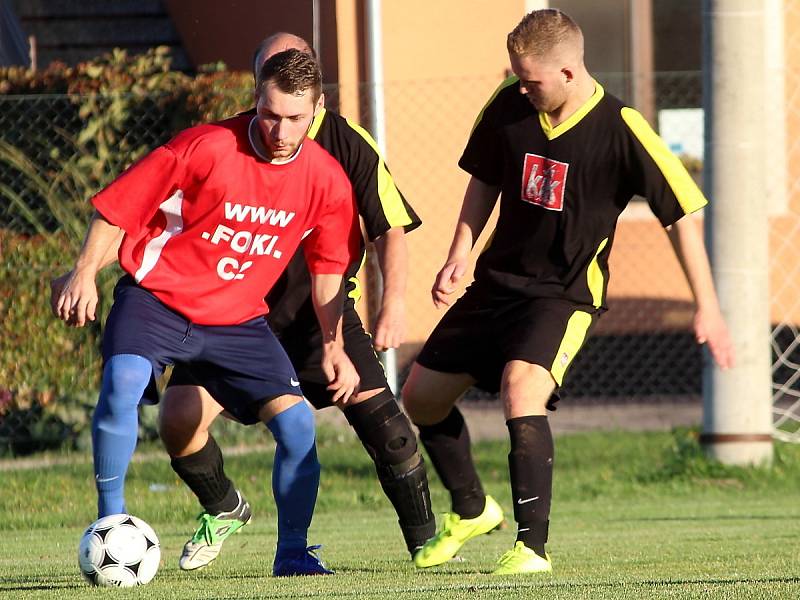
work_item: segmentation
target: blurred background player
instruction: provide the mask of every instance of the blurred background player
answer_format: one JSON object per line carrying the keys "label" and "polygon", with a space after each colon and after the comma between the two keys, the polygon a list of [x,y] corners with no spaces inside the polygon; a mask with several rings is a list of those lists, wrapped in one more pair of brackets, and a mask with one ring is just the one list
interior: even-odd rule
{"label": "blurred background player", "polygon": [[686,171],[639,113],[604,91],[583,66],[583,33],[570,17],[554,8],[530,12],[508,36],[507,47],[514,75],[501,85],[479,116],[459,163],[471,176],[448,257],[431,290],[435,305],[444,306],[467,270],[469,254],[502,191],[499,219],[493,236],[476,263],[475,281],[445,315],[420,352],[402,392],[406,409],[420,429],[420,437],[452,500],[452,513],[446,514],[440,532],[415,555],[416,566],[429,567],[449,561],[467,540],[496,528],[504,518],[500,505],[484,493],[471,456],[469,434],[456,402],[471,384],[500,393],[510,437],[509,470],[518,533],[514,547],[500,558],[494,574],[548,572],[553,567],[546,552],[552,487],[553,440],[545,411],[557,400],[557,388],[605,306],[609,254],[618,217],[635,193],[643,196],[668,233],[697,302],[694,328],[697,342],[706,343],[721,369],[733,365],[732,345],[716,297],[704,244],[695,222],[684,216],[701,208],[707,202]]}
{"label": "blurred background player", "polygon": [[[361,293],[356,275],[362,261],[352,264],[346,275],[347,291],[344,308],[344,347],[360,376],[360,391],[345,404],[336,402],[321,364],[321,332],[314,316],[308,268],[299,251],[267,298],[270,325],[281,342],[295,367],[304,395],[317,410],[334,405],[341,409],[373,460],[381,486],[396,511],[406,546],[411,555],[435,533],[435,522],[431,507],[426,470],[409,421],[399,408],[375,351],[399,346],[405,338],[405,298],[407,267],[405,233],[419,227],[421,220],[399,192],[369,132],[324,108],[317,113],[308,134],[341,164],[353,185],[357,208],[370,241],[374,241],[383,278],[383,296],[372,339],[366,332],[354,306]],[[206,511],[194,537],[186,545],[179,565],[184,569],[201,568],[216,557],[227,534],[209,537],[208,530],[228,531],[240,520],[236,512],[238,493],[224,472],[222,453],[207,428],[223,408],[214,400],[227,391],[220,388],[205,368],[176,366],[161,408],[161,435],[177,473],[195,493]],[[271,55],[292,48],[314,55],[307,41],[288,33],[276,33],[263,40],[254,56],[255,73]],[[187,399],[197,400],[203,411],[194,420],[183,418]]]}
{"label": "blurred background player", "polygon": [[[316,112],[322,108],[321,75],[316,61],[303,51],[289,50],[275,55],[260,68],[255,90],[257,115],[241,115],[225,121],[188,129],[132,166],[92,200],[97,210],[74,270],[66,279],[54,307],[61,318],[79,326],[93,318],[97,299],[95,275],[123,230],[118,260],[126,273],[115,290],[115,301],[105,327],[103,343],[104,368],[101,392],[92,427],[99,516],[125,512],[124,479],[138,437],[137,407],[149,384],[170,363],[200,364],[209,381],[225,393],[218,396],[227,412],[243,423],[265,422],[276,440],[274,491],[278,512],[278,548],[274,568],[275,575],[329,574],[306,541],[317,494],[320,468],[316,453],[314,417],[302,396],[295,371],[264,317],[267,310],[264,298],[301,243],[311,274],[312,300],[321,330],[321,361],[334,401],[346,402],[358,387],[358,375],[345,353],[342,337],[343,272],[357,259],[360,237],[351,186],[340,165],[316,143],[305,138]],[[172,415],[176,427],[192,421],[203,407],[198,398],[187,398]],[[250,506],[237,492],[233,519],[228,521],[228,535],[250,520]],[[221,531],[208,531],[210,539]]]}

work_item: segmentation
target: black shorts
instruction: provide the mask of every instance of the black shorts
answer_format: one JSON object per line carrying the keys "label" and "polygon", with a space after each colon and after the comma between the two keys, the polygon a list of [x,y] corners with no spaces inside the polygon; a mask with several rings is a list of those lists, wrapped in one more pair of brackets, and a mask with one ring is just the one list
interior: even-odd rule
{"label": "black shorts", "polygon": [[[333,393],[327,389],[328,382],[321,368],[322,347],[321,334],[310,299],[297,313],[293,321],[276,333],[295,369],[304,395],[315,408],[319,409],[332,406],[331,400]],[[374,350],[371,337],[364,329],[352,298],[348,298],[345,302],[343,316],[343,336],[346,353],[355,366],[360,378],[360,389],[364,391],[389,387],[382,366]],[[216,394],[207,384],[207,378],[202,369],[195,366],[177,365],[167,385],[199,385],[206,388],[216,399]]]}
{"label": "black shorts", "polygon": [[[203,373],[206,386],[232,415],[244,423],[258,423],[257,414],[266,401],[281,395],[302,395],[297,377],[289,359],[263,317],[233,326],[205,326],[193,324],[167,307],[153,295],[126,276],[121,279],[114,290],[114,303],[106,323],[103,340],[103,362],[116,354],[135,354],[148,359],[152,365],[154,378],[160,376],[168,364],[191,364],[196,371]],[[145,394],[145,400],[152,401],[155,388],[152,381]]]}
{"label": "black shorts", "polygon": [[531,298],[503,295],[473,283],[462,297],[451,307],[431,334],[417,358],[419,365],[432,370],[450,373],[467,373],[476,379],[478,387],[490,392],[499,392],[503,369],[510,360],[520,360],[542,366],[551,373],[557,385],[561,385],[565,374],[598,318],[598,309],[559,299],[545,298]]}

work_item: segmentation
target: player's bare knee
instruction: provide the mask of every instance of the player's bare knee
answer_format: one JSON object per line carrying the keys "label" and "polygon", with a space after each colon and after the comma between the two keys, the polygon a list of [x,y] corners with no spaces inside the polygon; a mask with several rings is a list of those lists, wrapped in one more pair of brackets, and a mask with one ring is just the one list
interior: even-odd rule
{"label": "player's bare knee", "polygon": [[168,388],[160,405],[159,418],[159,435],[168,453],[173,456],[182,455],[186,448],[194,447],[199,438],[206,439],[208,427],[203,418],[203,406],[196,395],[187,393],[188,389],[181,386]]}
{"label": "player's bare knee", "polygon": [[521,361],[512,361],[506,365],[502,377],[501,394],[507,418],[528,415],[546,415],[547,404],[556,386],[555,382],[550,372],[542,366]]}
{"label": "player's bare knee", "polygon": [[447,417],[455,403],[463,393],[473,382],[467,375],[444,373],[433,371],[414,363],[408,378],[402,390],[402,397],[403,405],[412,422],[418,425],[428,425],[438,423]]}

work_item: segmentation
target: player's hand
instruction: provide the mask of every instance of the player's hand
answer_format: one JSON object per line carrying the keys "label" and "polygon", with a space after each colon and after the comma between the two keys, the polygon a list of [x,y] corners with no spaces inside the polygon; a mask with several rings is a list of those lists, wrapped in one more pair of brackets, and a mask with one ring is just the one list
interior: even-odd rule
{"label": "player's hand", "polygon": [[79,271],[73,271],[66,275],[63,281],[56,284],[61,278],[54,281],[51,286],[60,284],[61,288],[55,300],[51,299],[51,304],[54,308],[55,315],[70,326],[83,327],[87,322],[96,320],[96,309],[98,301],[98,295],[94,275]]}
{"label": "player's hand", "polygon": [[334,392],[331,403],[346,405],[358,392],[360,381],[357,371],[340,344],[327,343],[324,345],[321,366],[329,382],[327,389]]}
{"label": "player's hand", "polygon": [[58,310],[58,302],[61,294],[67,282],[72,276],[73,272],[70,271],[58,277],[51,280],[50,283],[50,293],[51,291],[50,301],[51,311],[55,317],[59,317]]}
{"label": "player's hand", "polygon": [[376,351],[385,351],[390,348],[397,348],[402,344],[406,336],[406,327],[405,308],[402,302],[384,302],[377,319],[377,323],[373,333],[373,345]]}
{"label": "player's hand", "polygon": [[443,268],[439,271],[431,291],[433,302],[436,308],[440,308],[443,306],[449,306],[451,302],[448,296],[452,295],[457,289],[457,284],[466,272],[468,263],[467,259],[457,259],[448,261]]}
{"label": "player's hand", "polygon": [[693,325],[696,339],[699,344],[707,344],[710,352],[719,369],[726,370],[734,366],[735,356],[733,344],[726,324],[719,310],[713,311],[698,310],[695,315]]}

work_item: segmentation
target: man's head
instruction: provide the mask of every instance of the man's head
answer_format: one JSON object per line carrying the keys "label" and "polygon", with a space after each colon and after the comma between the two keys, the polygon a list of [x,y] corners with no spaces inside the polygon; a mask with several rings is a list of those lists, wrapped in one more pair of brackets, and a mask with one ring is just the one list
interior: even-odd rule
{"label": "man's head", "polygon": [[507,46],[513,72],[520,78],[520,91],[525,94],[536,109],[545,112],[552,112],[563,106],[569,97],[571,85],[577,76],[584,74],[583,55],[584,48],[583,35],[579,27],[569,16],[557,9],[544,9],[534,11],[526,15],[508,36]]}
{"label": "man's head", "polygon": [[257,119],[262,141],[271,159],[279,161],[286,160],[293,156],[304,140],[316,112],[321,106],[321,73],[316,60],[309,54],[296,49],[289,49],[273,55],[264,62],[258,73],[255,92]]}
{"label": "man's head", "polygon": [[306,40],[296,35],[285,32],[277,32],[265,38],[256,49],[253,58],[253,66],[254,78],[258,80],[258,74],[265,61],[276,53],[291,49],[296,49],[311,55],[313,58],[317,58],[314,50]]}

